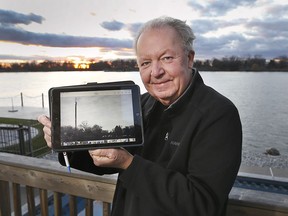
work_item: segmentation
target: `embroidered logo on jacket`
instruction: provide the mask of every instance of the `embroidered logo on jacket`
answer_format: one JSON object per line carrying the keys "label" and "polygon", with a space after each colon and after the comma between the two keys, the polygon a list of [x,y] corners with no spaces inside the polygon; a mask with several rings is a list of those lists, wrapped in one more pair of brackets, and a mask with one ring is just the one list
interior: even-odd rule
{"label": "embroidered logo on jacket", "polygon": [[175,146],[177,146],[177,148],[180,144],[181,143],[176,141],[172,141],[171,140],[170,145]]}

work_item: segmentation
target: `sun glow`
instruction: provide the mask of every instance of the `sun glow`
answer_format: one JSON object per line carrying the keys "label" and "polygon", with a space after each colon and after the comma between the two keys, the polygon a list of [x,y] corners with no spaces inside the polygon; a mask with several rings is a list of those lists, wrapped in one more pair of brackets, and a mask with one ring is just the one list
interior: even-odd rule
{"label": "sun glow", "polygon": [[89,69],[89,63],[84,62],[86,63],[81,62],[83,63],[74,63],[74,68],[77,69]]}
{"label": "sun glow", "polygon": [[72,62],[75,69],[89,69],[89,64],[90,66],[91,61],[88,61],[88,60],[77,57],[72,57],[74,58],[69,57],[69,61],[71,61]]}

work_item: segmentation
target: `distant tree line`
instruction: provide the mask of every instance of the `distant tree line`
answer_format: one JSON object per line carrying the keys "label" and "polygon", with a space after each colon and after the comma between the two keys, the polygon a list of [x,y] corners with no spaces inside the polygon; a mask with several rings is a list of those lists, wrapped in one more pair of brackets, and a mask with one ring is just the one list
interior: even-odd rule
{"label": "distant tree line", "polygon": [[[135,59],[116,59],[118,60],[93,62],[85,65],[81,64],[78,65],[72,62],[68,61],[64,62],[46,61],[38,63],[35,61],[31,62],[19,63],[13,63],[9,64],[0,63],[0,72],[15,72],[54,71],[138,71],[137,63]],[[211,60],[196,60],[193,66],[202,71],[288,71],[288,56],[282,56],[272,59],[268,61],[260,56],[249,57],[243,58],[235,56],[225,57],[220,59],[214,58]]]}
{"label": "distant tree line", "polygon": [[88,123],[83,122],[80,126],[76,128],[71,126],[67,126],[61,127],[61,133],[62,141],[67,142],[80,141],[91,140],[89,141],[98,140],[107,140],[112,139],[129,138],[134,137],[135,129],[134,131],[134,126],[129,126],[123,127],[119,125],[116,125],[111,131],[105,130],[103,130],[101,126],[97,125],[90,127],[86,124]]}
{"label": "distant tree line", "polygon": [[137,65],[136,60],[124,59],[126,60],[116,59],[118,60],[106,61],[102,61],[83,64],[76,64],[71,61],[60,62],[54,61],[48,61],[48,60],[38,63],[36,61],[21,63],[14,63],[8,64],[0,63],[0,72],[37,72],[42,71],[40,72],[53,71],[137,71],[138,69]]}
{"label": "distant tree line", "polygon": [[230,56],[232,57],[227,57],[220,59],[215,58],[211,60],[202,61],[196,60],[195,64],[194,62],[194,67],[198,68],[199,70],[206,71],[288,71],[288,58],[287,56],[283,56],[267,61],[266,59],[259,56],[245,58],[241,58],[236,56]]}

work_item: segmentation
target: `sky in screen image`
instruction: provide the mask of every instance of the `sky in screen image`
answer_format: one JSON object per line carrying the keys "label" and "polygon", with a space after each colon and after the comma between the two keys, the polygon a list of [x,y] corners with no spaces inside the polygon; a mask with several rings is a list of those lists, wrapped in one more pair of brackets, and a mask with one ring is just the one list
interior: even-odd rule
{"label": "sky in screen image", "polygon": [[[101,126],[103,130],[111,131],[115,126],[119,126],[124,127],[134,125],[133,110],[132,99],[131,94],[117,94],[108,92],[99,94],[92,92],[82,92],[78,93],[68,92],[61,94],[61,126],[75,126],[75,119],[76,117],[77,126],[82,125],[87,125],[88,127],[92,127],[95,125]],[[75,112],[77,113],[75,116]]]}
{"label": "sky in screen image", "polygon": [[86,62],[119,58],[135,58],[133,50],[133,38],[142,23],[160,16],[171,16],[185,21],[193,29],[196,36],[195,45],[196,59],[222,58],[227,56],[252,57],[256,55],[268,59],[280,56],[287,55],[288,45],[288,2],[280,0],[165,0],[66,0],[1,0],[0,11],[0,62],[31,61],[51,60],[60,61]]}

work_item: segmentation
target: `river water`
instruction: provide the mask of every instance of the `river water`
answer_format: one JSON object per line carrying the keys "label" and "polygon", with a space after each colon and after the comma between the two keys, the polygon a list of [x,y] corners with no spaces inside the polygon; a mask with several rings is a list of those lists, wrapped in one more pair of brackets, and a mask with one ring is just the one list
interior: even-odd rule
{"label": "river water", "polygon": [[[247,161],[254,160],[256,166],[272,166],[276,162],[281,167],[287,168],[288,164],[287,160],[288,156],[288,73],[273,72],[201,72],[204,82],[232,100],[237,107],[239,111],[243,127],[243,156]],[[20,92],[23,93],[24,106],[42,107],[42,93],[43,93],[45,107],[48,103],[47,93],[49,88],[58,86],[82,84],[89,82],[104,82],[124,80],[132,80],[139,85],[142,93],[146,91],[142,83],[138,72],[34,72],[28,73],[0,73],[0,106],[21,106]],[[281,156],[277,158],[264,155],[266,148],[276,147],[280,152]],[[263,161],[263,157],[267,157],[265,164]],[[279,162],[279,158],[283,160]]]}

